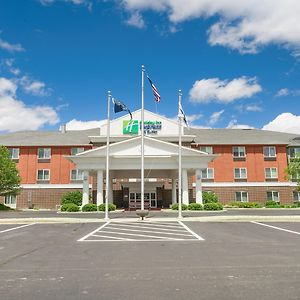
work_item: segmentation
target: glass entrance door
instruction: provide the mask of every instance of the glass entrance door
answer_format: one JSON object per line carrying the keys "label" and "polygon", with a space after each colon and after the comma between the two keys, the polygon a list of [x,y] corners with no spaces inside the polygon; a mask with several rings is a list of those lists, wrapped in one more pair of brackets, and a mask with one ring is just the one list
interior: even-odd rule
{"label": "glass entrance door", "polygon": [[[157,206],[156,197],[156,193],[151,193],[147,192],[145,193],[144,194],[144,208],[147,209],[153,207],[151,208],[156,208]],[[140,209],[141,207],[141,193],[137,192],[130,192],[129,207],[130,208],[136,209]]]}

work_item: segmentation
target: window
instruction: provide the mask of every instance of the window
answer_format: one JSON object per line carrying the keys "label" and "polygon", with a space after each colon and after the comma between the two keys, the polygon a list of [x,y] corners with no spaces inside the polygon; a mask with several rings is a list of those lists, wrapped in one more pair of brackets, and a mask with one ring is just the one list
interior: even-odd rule
{"label": "window", "polygon": [[279,192],[275,191],[267,191],[267,200],[270,200],[278,202],[280,201],[279,196]]}
{"label": "window", "polygon": [[51,157],[51,148],[38,148],[38,159],[50,159]]}
{"label": "window", "polygon": [[212,168],[209,168],[201,170],[201,173],[202,179],[214,179],[214,169]]}
{"label": "window", "polygon": [[11,159],[19,159],[19,148],[9,148],[10,156]]}
{"label": "window", "polygon": [[247,169],[245,168],[235,168],[234,171],[234,178],[237,179],[247,179]]}
{"label": "window", "polygon": [[38,172],[37,177],[38,181],[46,181],[50,180],[50,170],[42,169],[44,170],[38,170]]}
{"label": "window", "polygon": [[74,148],[71,148],[71,155],[75,155],[79,153],[84,152],[84,148],[82,147],[78,147]]}
{"label": "window", "polygon": [[15,205],[16,203],[16,196],[14,195],[6,195],[4,200],[4,204],[7,205]]}
{"label": "window", "polygon": [[248,202],[248,192],[244,191],[239,191],[235,193],[235,201],[242,202]]}
{"label": "window", "polygon": [[236,158],[244,158],[246,155],[245,147],[241,146],[237,146],[239,147],[233,147],[233,157]]}
{"label": "window", "polygon": [[75,181],[79,180],[83,180],[83,175],[84,175],[82,170],[74,169],[75,170],[71,170],[71,180]]}
{"label": "window", "polygon": [[274,146],[266,146],[268,147],[263,147],[264,157],[267,158],[275,158],[276,156],[276,147]]}
{"label": "window", "polygon": [[298,191],[294,191],[293,194],[293,198],[294,202],[299,202],[300,200],[300,192]]}
{"label": "window", "polygon": [[209,154],[213,154],[213,147],[209,146],[200,146],[199,150],[203,152],[205,152]]}
{"label": "window", "polygon": [[265,178],[268,179],[276,179],[278,178],[277,169],[278,168],[265,168]]}
{"label": "window", "polygon": [[296,156],[300,154],[300,147],[292,147],[294,148],[290,148],[289,147],[288,152],[290,158],[295,158]]}

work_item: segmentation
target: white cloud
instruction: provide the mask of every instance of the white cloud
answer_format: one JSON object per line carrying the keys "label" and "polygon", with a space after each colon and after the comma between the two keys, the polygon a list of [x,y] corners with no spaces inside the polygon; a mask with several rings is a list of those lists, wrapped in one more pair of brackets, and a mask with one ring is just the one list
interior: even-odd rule
{"label": "white cloud", "polygon": [[187,0],[183,1],[175,0],[124,0],[121,2],[127,11],[136,11],[153,10],[160,13],[162,12],[168,15],[169,19],[172,23],[177,23],[197,18],[207,19],[213,17],[217,19],[208,31],[208,40],[211,45],[220,45],[238,50],[241,53],[257,53],[261,47],[270,44],[278,44],[291,49],[293,53],[299,53],[300,43],[300,24],[299,20],[300,10],[300,2],[297,0],[250,0],[246,1],[226,0],[213,1],[211,0]]}
{"label": "white cloud", "polygon": [[17,99],[16,95],[17,87],[16,83],[8,79],[4,78],[0,78],[0,131],[8,131],[10,132],[22,130],[36,130],[47,124],[53,125],[59,123],[59,118],[56,112],[52,107],[48,106],[35,106],[29,107],[23,102]]}
{"label": "white cloud", "polygon": [[234,120],[231,120],[228,124],[226,128],[229,129],[254,129],[254,127],[244,124],[238,124],[238,123],[236,119],[232,119]]}
{"label": "white cloud", "polygon": [[275,96],[278,97],[286,96],[289,95],[290,92],[289,91],[287,88],[283,88],[281,89],[277,92]]}
{"label": "white cloud", "polygon": [[[91,1],[87,0],[62,0],[62,1],[74,4],[75,5],[85,5],[89,7],[89,9],[91,9],[92,3]],[[52,4],[56,1],[58,0],[40,0],[40,3],[45,6],[48,6]]]}
{"label": "white cloud", "polygon": [[27,76],[23,76],[19,81],[20,84],[26,93],[36,96],[49,96],[51,93],[51,89],[47,88],[44,82],[36,80],[34,80]]}
{"label": "white cloud", "polygon": [[246,105],[245,108],[246,111],[253,112],[260,112],[264,110],[259,106],[255,104],[249,104],[251,105]]}
{"label": "white cloud", "polygon": [[14,59],[10,58],[8,59],[4,59],[1,61],[1,65],[2,64],[7,68],[9,72],[16,76],[20,75],[21,72],[20,69],[15,67],[14,64],[15,63]]}
{"label": "white cloud", "polygon": [[300,134],[300,116],[295,115],[291,113],[286,112],[279,115],[273,120],[261,128],[264,130],[276,131]]}
{"label": "white cloud", "polygon": [[208,103],[214,101],[224,103],[229,103],[242,98],[248,98],[261,91],[262,89],[260,85],[257,82],[255,76],[254,78],[240,77],[230,81],[226,80],[221,80],[218,78],[204,79],[196,81],[193,86],[189,93],[190,98],[191,102],[198,103]]}
{"label": "white cloud", "polygon": [[7,50],[5,51],[12,52],[19,52],[24,51],[24,48],[19,44],[10,44],[9,42],[5,41],[2,39],[0,39],[0,49]]}
{"label": "white cloud", "polygon": [[66,124],[66,129],[69,130],[83,130],[95,128],[100,128],[101,125],[106,123],[107,122],[106,120],[96,121],[84,121],[73,119],[67,123]]}
{"label": "white cloud", "polygon": [[145,23],[142,16],[137,12],[133,12],[130,17],[126,22],[126,24],[134,27],[140,28],[140,29],[145,27]]}
{"label": "white cloud", "polygon": [[219,120],[221,116],[224,112],[224,110],[220,110],[222,111],[215,112],[211,115],[209,119],[208,124],[212,126],[216,124]]}

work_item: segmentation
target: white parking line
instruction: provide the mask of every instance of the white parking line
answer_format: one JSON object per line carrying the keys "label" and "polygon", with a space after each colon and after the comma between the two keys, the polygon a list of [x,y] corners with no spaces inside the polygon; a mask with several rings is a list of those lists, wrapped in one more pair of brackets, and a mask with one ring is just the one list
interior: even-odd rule
{"label": "white parking line", "polygon": [[153,222],[132,222],[128,221],[123,223],[116,221],[111,221],[104,224],[90,233],[79,239],[78,241],[97,242],[128,241],[135,241],[133,242],[143,241],[203,241],[204,239],[198,235],[185,225],[181,222],[167,223],[166,222],[162,223],[156,222],[154,225]]}
{"label": "white parking line", "polygon": [[271,228],[278,230],[287,232],[292,233],[299,235],[300,235],[300,232],[298,232],[286,229],[279,227],[274,226],[262,223],[254,221],[250,222],[252,223],[263,226]]}
{"label": "white parking line", "polygon": [[3,233],[18,229],[30,226],[36,224],[34,223],[30,223],[32,224],[28,224],[15,227],[0,231],[0,233]]}

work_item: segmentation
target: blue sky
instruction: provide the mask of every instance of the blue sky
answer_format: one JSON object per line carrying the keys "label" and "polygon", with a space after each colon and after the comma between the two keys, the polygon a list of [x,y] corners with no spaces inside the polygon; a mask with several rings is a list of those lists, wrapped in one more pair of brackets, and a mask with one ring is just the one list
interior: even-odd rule
{"label": "blue sky", "polygon": [[196,0],[177,1],[173,0],[127,0],[121,1],[105,0],[1,0],[0,5],[0,132],[7,132],[21,130],[56,130],[61,123],[66,123],[69,129],[95,127],[98,121],[106,119],[107,91],[111,90],[114,96],[125,103],[133,111],[140,108],[141,90],[141,65],[144,64],[149,75],[161,94],[161,102],[156,106],[149,84],[145,81],[145,108],[171,118],[176,118],[178,89],[183,89],[183,106],[192,126],[219,128],[234,128],[249,127],[300,133],[300,86],[299,82],[300,66],[300,26],[298,21],[300,3],[295,0],[266,0],[263,4],[256,0],[238,4],[233,0],[216,1]]}

